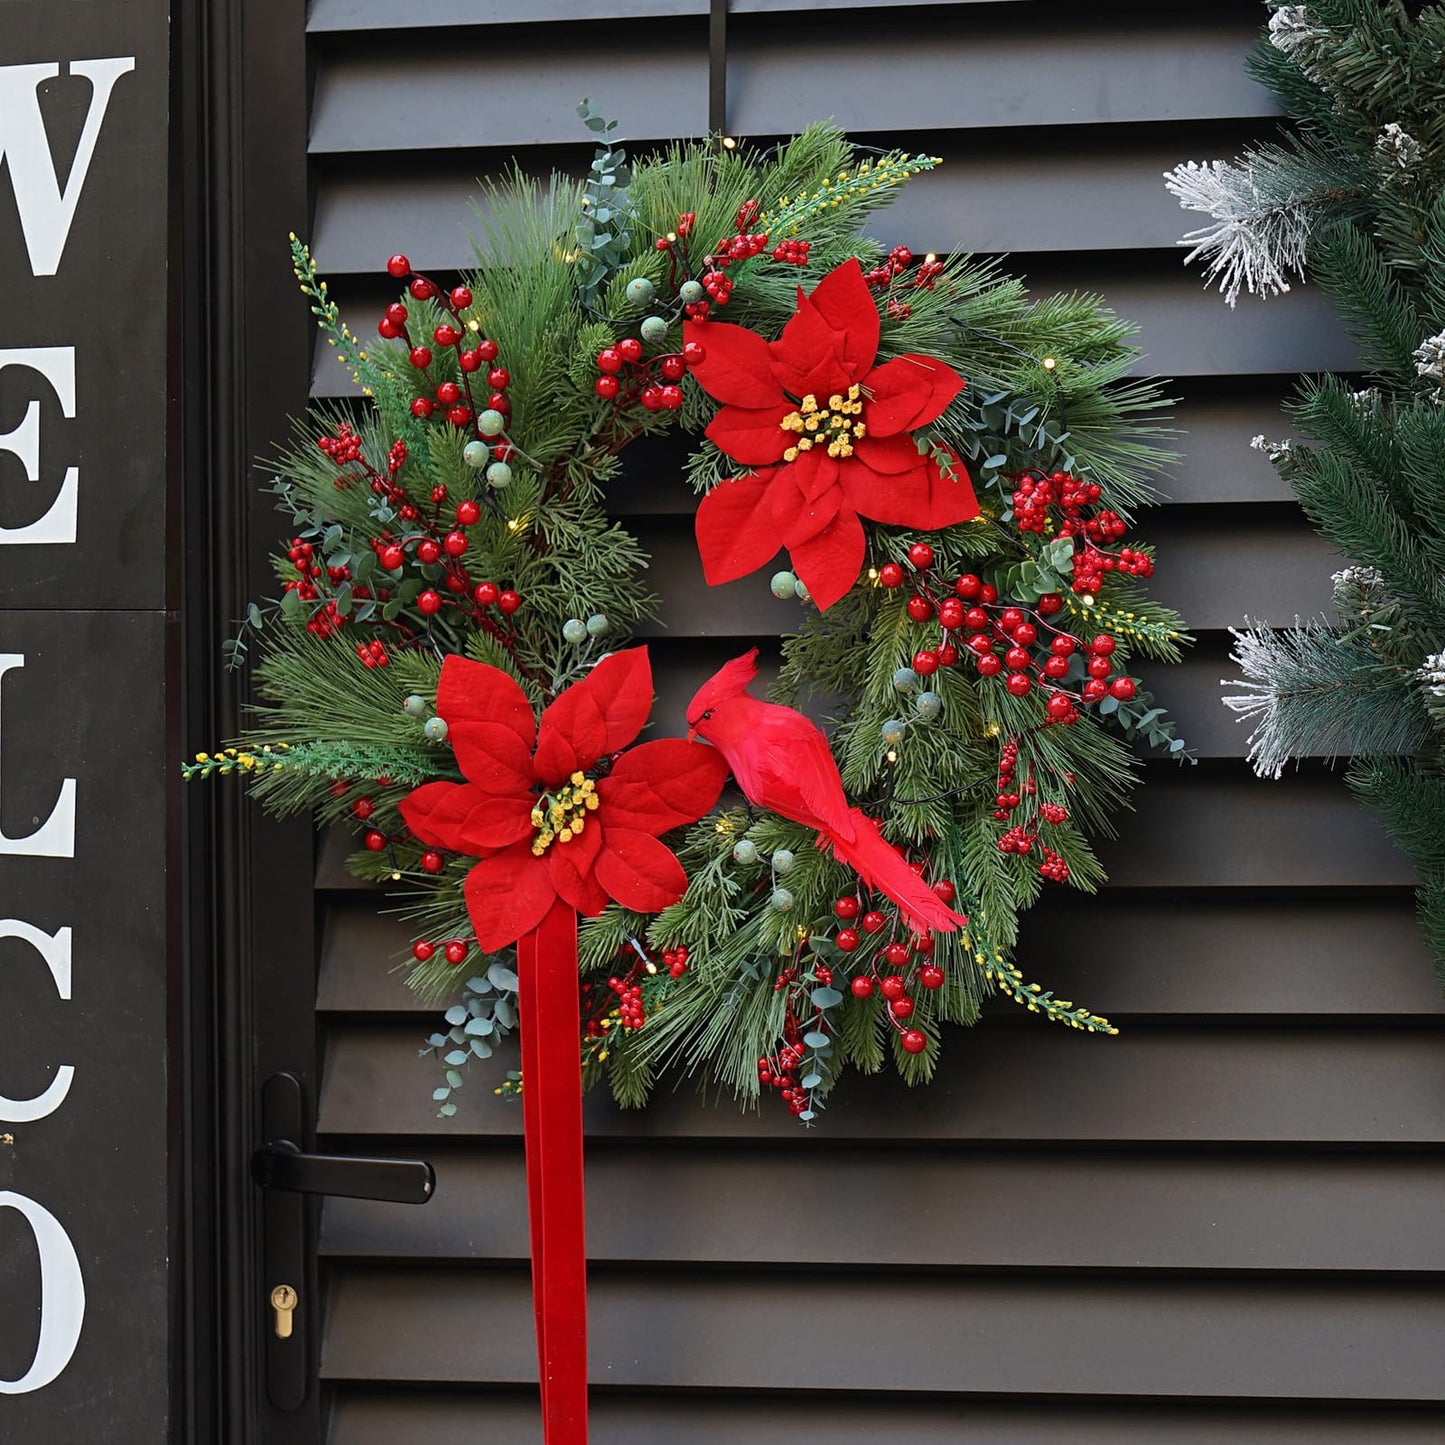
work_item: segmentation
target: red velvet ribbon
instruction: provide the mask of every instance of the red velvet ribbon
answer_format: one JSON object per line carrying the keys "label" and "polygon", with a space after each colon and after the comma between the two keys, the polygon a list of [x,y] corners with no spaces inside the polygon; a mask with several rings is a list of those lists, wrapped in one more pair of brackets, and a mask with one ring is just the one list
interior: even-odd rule
{"label": "red velvet ribbon", "polygon": [[577,929],[577,912],[558,900],[537,928],[519,939],[518,960],[525,1146],[534,1307],[545,1445],[587,1445],[586,1253]]}

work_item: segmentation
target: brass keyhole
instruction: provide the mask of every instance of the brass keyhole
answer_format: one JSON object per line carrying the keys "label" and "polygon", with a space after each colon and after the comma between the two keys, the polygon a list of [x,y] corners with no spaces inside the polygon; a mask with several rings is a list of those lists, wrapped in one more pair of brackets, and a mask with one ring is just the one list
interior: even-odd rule
{"label": "brass keyhole", "polygon": [[298,1295],[295,1289],[289,1285],[283,1284],[275,1287],[271,1292],[270,1301],[275,1313],[274,1329],[277,1337],[283,1339],[291,1338],[293,1331],[293,1315],[298,1303]]}

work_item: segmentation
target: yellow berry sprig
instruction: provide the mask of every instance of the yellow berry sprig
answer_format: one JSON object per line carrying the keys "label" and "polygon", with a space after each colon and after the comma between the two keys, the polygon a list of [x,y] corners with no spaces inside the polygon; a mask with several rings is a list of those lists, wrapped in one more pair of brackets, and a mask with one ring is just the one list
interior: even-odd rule
{"label": "yellow berry sprig", "polygon": [[359,340],[342,319],[339,308],[329,295],[327,283],[320,278],[308,246],[292,232],[289,236],[294,271],[301,291],[311,304],[310,308],[329,345],[336,348],[339,361],[350,369],[353,381],[369,396],[373,389],[363,384],[362,370],[369,371],[371,363]]}
{"label": "yellow berry sprig", "polygon": [[827,179],[815,191],[790,198],[780,198],[777,214],[760,220],[759,228],[771,236],[779,237],[796,235],[806,221],[827,209],[837,208],[846,202],[857,201],[900,186],[912,176],[940,165],[942,158],[893,152],[876,159],[868,159]]}
{"label": "yellow berry sprig", "polygon": [[188,781],[197,776],[205,777],[215,774],[255,774],[282,769],[286,764],[274,755],[288,750],[288,744],[278,743],[273,746],[268,744],[253,752],[231,747],[226,748],[215,753],[197,752],[194,762],[181,764],[183,779]]}

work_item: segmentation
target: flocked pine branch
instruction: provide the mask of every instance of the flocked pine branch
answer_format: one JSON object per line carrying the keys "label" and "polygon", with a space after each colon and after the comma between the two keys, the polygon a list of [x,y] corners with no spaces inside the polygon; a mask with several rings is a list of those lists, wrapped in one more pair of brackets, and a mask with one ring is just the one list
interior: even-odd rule
{"label": "flocked pine branch", "polygon": [[1303,280],[1308,242],[1317,223],[1351,197],[1311,150],[1270,146],[1250,151],[1237,161],[1186,162],[1165,173],[1167,189],[1178,198],[1181,208],[1209,215],[1212,223],[1188,232],[1179,244],[1192,246],[1185,264],[1204,259],[1206,281],[1219,280],[1219,288],[1232,308],[1243,289],[1264,299],[1290,291],[1292,278]]}
{"label": "flocked pine branch", "polygon": [[1430,728],[1416,697],[1400,684],[1409,675],[1398,666],[1381,660],[1359,632],[1347,632],[1317,620],[1277,632],[1259,624],[1232,631],[1236,643],[1230,659],[1244,672],[1244,679],[1222,679],[1223,686],[1239,688],[1222,699],[1228,708],[1255,725],[1249,739],[1249,758],[1258,776],[1278,778],[1288,763],[1307,757],[1333,757],[1345,751],[1355,754],[1407,754],[1423,742]]}

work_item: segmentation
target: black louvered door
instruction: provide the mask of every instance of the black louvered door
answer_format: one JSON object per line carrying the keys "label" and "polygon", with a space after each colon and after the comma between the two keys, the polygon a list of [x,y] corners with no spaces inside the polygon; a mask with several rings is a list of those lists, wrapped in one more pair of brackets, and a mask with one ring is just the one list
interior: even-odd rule
{"label": "black louvered door", "polygon": [[[1296,371],[1349,367],[1351,347],[1311,289],[1230,311],[1183,268],[1174,240],[1187,223],[1160,178],[1178,160],[1229,155],[1274,127],[1270,100],[1241,70],[1264,13],[1253,1],[1189,7],[1115,3],[834,4],[733,0],[728,127],[748,137],[779,137],[830,114],[865,142],[928,150],[946,161],[874,224],[891,242],[999,254],[1038,291],[1095,290],[1140,327],[1150,370],[1175,378],[1182,459],[1143,530],[1160,545],[1159,597],[1182,611],[1200,640],[1184,664],[1150,679],[1202,759],[1191,771],[1153,762],[1097,900],[1059,899],[1028,922],[1024,970],[1121,1024],[1112,1041],[1065,1034],[1003,1004],[950,1042],[938,1082],[925,1092],[854,1080],[810,1135],[780,1116],[704,1107],[686,1087],[638,1117],[589,1100],[588,1182],[596,1445],[929,1442],[1421,1441],[1437,1437],[1445,1332],[1439,1211],[1445,1180],[1445,1042],[1440,1001],[1414,930],[1407,867],[1322,764],[1268,785],[1248,775],[1243,732],[1216,700],[1232,627],[1246,614],[1284,621],[1327,605],[1332,561],[1249,438],[1287,432],[1278,407]],[[306,397],[346,396],[347,374],[308,339],[285,259],[285,230],[305,232],[355,332],[371,332],[392,250],[443,276],[468,264],[467,203],[477,177],[508,163],[582,170],[591,154],[574,108],[587,95],[636,147],[707,127],[707,0],[313,0],[309,10],[271,0],[246,8],[240,68],[252,125],[236,153],[247,299],[236,314],[248,363],[236,380],[247,409],[231,462],[263,451]],[[249,1088],[280,1067],[302,1071],[324,1150],[430,1159],[438,1189],[425,1208],[332,1199],[320,1207],[312,1283],[316,1389],[301,1413],[243,1437],[293,1445],[390,1445],[537,1438],[519,1113],[480,1071],[466,1083],[455,1120],[437,1120],[421,1043],[434,1021],[391,972],[408,940],[377,894],[347,878],[338,839],[323,845],[305,887],[259,822],[249,844],[266,865],[250,894]],[[703,588],[691,536],[690,497],[666,472],[639,465],[617,499],[651,553],[666,626],[649,637],[665,702],[752,641],[776,657],[777,610],[757,587]],[[245,1350],[257,1351],[267,1319],[253,1257],[231,1279],[252,1293],[232,1323]],[[248,518],[252,563],[274,526],[262,503]]]}

